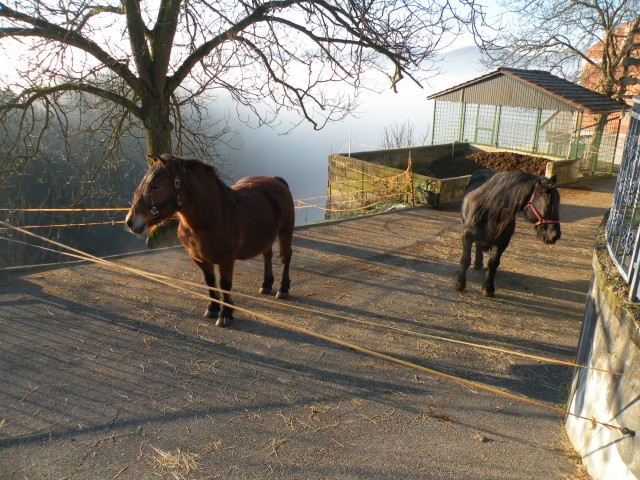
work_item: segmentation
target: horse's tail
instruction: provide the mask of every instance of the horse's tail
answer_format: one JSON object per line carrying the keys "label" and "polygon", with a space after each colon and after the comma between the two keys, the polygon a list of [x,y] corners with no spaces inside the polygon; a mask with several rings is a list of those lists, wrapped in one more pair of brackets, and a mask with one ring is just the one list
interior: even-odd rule
{"label": "horse's tail", "polygon": [[274,178],[284,184],[287,188],[288,189],[290,189],[288,184],[284,178],[277,176],[274,177]]}

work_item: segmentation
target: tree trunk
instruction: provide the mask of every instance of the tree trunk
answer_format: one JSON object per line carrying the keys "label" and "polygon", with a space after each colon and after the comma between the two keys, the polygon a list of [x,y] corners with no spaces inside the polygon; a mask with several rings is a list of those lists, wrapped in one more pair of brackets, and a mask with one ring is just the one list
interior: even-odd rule
{"label": "tree trunk", "polygon": [[608,114],[600,114],[598,117],[597,123],[595,127],[591,143],[589,146],[587,157],[587,167],[590,175],[594,175],[598,168],[598,163],[600,159],[600,149],[608,119]]}
{"label": "tree trunk", "polygon": [[172,132],[174,127],[170,120],[170,113],[169,102],[167,99],[157,98],[143,103],[143,108],[144,116],[143,120],[147,139],[147,155],[158,155],[164,153],[172,153]]}

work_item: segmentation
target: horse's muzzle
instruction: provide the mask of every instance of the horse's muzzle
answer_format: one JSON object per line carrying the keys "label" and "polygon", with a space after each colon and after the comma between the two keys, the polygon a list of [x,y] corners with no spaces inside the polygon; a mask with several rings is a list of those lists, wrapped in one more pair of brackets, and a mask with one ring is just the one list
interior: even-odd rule
{"label": "horse's muzzle", "polygon": [[561,231],[559,225],[560,224],[548,225],[547,228],[538,230],[538,238],[546,244],[553,244],[557,242],[561,237]]}
{"label": "horse's muzzle", "polygon": [[125,223],[128,229],[132,232],[139,235],[143,233],[146,227],[146,223],[144,219],[140,217],[135,215],[130,211],[127,215],[125,219]]}

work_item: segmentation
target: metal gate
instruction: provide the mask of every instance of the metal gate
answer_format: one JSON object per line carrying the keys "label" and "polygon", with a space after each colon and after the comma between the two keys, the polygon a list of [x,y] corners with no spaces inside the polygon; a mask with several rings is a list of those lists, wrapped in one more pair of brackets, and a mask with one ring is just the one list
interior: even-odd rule
{"label": "metal gate", "polygon": [[639,203],[640,169],[640,96],[633,97],[633,105],[630,123],[616,185],[613,202],[605,231],[607,247],[611,257],[620,274],[629,285],[629,301],[638,301],[638,286],[640,274],[640,207]]}

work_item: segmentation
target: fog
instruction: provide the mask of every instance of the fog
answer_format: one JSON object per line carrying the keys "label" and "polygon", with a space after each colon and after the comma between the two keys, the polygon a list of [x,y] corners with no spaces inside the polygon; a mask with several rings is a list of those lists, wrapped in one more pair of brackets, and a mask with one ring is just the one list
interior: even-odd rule
{"label": "fog", "polygon": [[[269,127],[251,128],[239,122],[231,124],[238,133],[234,141],[238,149],[223,148],[219,150],[225,160],[221,167],[222,173],[233,181],[248,175],[282,176],[289,183],[294,199],[325,196],[326,192],[328,161],[329,154],[374,150],[381,144],[384,128],[396,123],[401,124],[407,121],[414,127],[414,141],[420,141],[428,135],[426,142],[430,143],[434,102],[425,98],[430,95],[483,75],[478,47],[472,46],[449,51],[438,65],[441,73],[424,84],[422,89],[407,78],[398,83],[398,93],[388,90],[381,93],[363,92],[360,98],[357,114],[342,121],[328,125],[319,131],[314,131],[310,124],[303,123],[288,134],[282,134],[288,122],[295,123],[297,118],[284,116],[279,118],[285,127],[273,129]],[[315,222],[324,218],[324,212],[316,208],[297,211],[297,225]]]}

